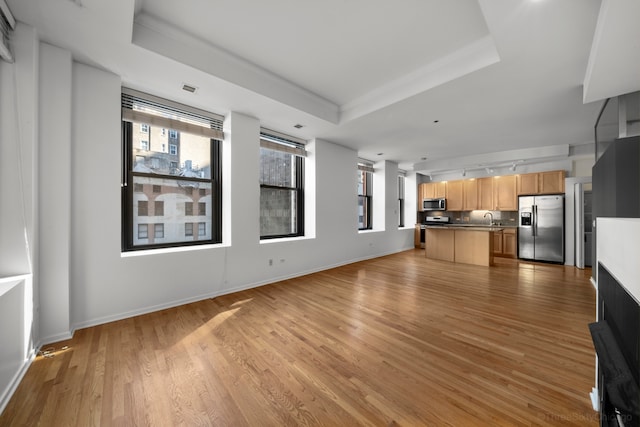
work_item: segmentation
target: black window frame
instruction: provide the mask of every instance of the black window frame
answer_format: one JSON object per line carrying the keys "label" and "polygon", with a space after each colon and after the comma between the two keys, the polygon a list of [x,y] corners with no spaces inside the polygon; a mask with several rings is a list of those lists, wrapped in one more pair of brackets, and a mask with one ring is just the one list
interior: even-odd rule
{"label": "black window frame", "polygon": [[[282,238],[301,237],[305,235],[304,224],[304,204],[304,185],[305,163],[304,161],[306,153],[303,142],[292,137],[269,130],[261,129],[260,135],[261,141],[261,149],[280,151],[290,154],[294,156],[294,164],[296,169],[294,186],[288,186],[260,183],[260,189],[262,195],[262,189],[269,189],[291,191],[295,192],[296,196],[296,213],[295,224],[296,232],[283,234],[274,234],[264,235],[262,230],[260,230],[260,240],[265,240]],[[259,159],[262,163],[262,154]]]}
{"label": "black window frame", "polygon": [[[372,204],[373,192],[373,171],[372,166],[363,164],[358,164],[358,180],[362,177],[364,177],[363,181],[362,192],[360,192],[360,186],[358,181],[358,202],[363,201],[362,205],[363,207],[363,226],[358,228],[359,231],[369,230],[373,229],[372,218],[372,212],[373,208]],[[361,206],[359,202],[357,206]],[[359,219],[357,224],[360,224]]]}
{"label": "black window frame", "polygon": [[398,227],[405,227],[405,191],[406,179],[405,175],[401,174],[398,177],[398,214],[399,216]]}
{"label": "black window frame", "polygon": [[[210,178],[205,178],[133,171],[133,137],[134,127],[139,123],[126,120],[123,113],[121,136],[122,146],[122,183],[121,187],[122,237],[122,252],[126,252],[153,249],[192,246],[222,243],[222,138],[209,138],[210,148]],[[189,184],[204,183],[211,186],[211,239],[203,239],[200,235],[196,240],[164,243],[134,244],[134,234],[139,231],[134,229],[134,195],[135,191],[134,176],[160,179],[164,178]],[[194,108],[128,89],[123,88],[123,110],[125,110],[125,91],[127,95],[133,93],[145,100],[147,96],[159,105],[164,106],[163,101],[174,111],[202,119],[197,114],[201,111]],[[222,136],[222,118],[211,120],[211,128],[215,132],[219,130],[218,134]],[[149,233],[147,229],[147,238],[149,241]]]}

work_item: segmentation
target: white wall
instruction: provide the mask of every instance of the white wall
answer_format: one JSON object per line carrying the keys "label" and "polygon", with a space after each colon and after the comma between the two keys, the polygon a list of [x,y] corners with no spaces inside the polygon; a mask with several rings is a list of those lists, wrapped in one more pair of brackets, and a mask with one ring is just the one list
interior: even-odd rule
{"label": "white wall", "polygon": [[71,204],[71,124],[72,58],[68,51],[46,44],[40,44],[40,86],[39,133],[40,137],[39,152],[39,262],[38,266],[40,298],[48,303],[41,306],[40,313],[40,321],[41,335],[51,341],[65,339],[70,336],[70,312],[69,287]]}
{"label": "white wall", "polygon": [[15,63],[10,65],[0,60],[0,344],[0,412],[4,408],[34,356],[39,343],[37,268],[38,257],[37,192],[38,170],[37,166],[38,104],[38,52],[39,44],[35,30],[19,23],[11,37]]}
{"label": "white wall", "polygon": [[602,264],[616,280],[638,301],[640,301],[640,244],[640,218],[597,218],[597,225],[595,229],[597,233],[597,261],[594,265],[594,278],[596,276],[598,262]]}
{"label": "white wall", "polygon": [[[258,133],[260,125],[258,119],[231,112],[224,124],[230,136],[224,144],[225,172],[223,185],[225,208],[223,244],[182,251],[150,251],[121,256],[120,249],[120,80],[118,76],[82,64],[73,64],[71,196],[71,220],[70,295],[71,327],[82,327],[255,286],[333,266],[408,249],[413,245],[412,230],[398,230],[397,224],[386,230],[363,235],[357,232],[356,152],[326,141],[316,140],[310,144],[308,162],[316,176],[308,191],[307,209],[315,207],[306,220],[315,218],[315,236],[304,238],[259,242]],[[395,192],[386,192],[382,205],[395,207]],[[390,163],[386,166],[395,170],[392,178],[394,183],[398,167]],[[45,197],[57,198],[53,192]],[[391,211],[387,215],[396,218]]]}

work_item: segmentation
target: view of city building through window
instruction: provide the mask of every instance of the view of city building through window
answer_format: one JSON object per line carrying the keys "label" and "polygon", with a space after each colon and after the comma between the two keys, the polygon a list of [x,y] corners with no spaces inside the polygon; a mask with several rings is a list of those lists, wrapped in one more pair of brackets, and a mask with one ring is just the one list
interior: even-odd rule
{"label": "view of city building through window", "polygon": [[[207,138],[175,131],[167,132],[162,128],[146,125],[148,132],[136,132],[137,126],[133,126],[133,149],[132,164],[134,189],[133,200],[133,228],[138,229],[138,224],[153,224],[156,231],[162,228],[163,232],[146,233],[142,238],[138,232],[133,241],[133,245],[146,245],[192,241],[200,239],[211,240],[211,215],[206,215],[212,202],[212,185],[208,182],[186,180],[182,177],[210,179],[211,141]],[[185,233],[187,223],[192,224],[203,224],[204,233]],[[149,139],[149,149],[142,149],[138,143],[143,137]],[[175,150],[162,150],[169,146],[176,146]],[[163,175],[158,177],[152,175]]]}
{"label": "view of city building through window", "polygon": [[[123,135],[125,148],[126,178],[123,212],[123,249],[128,250],[146,247],[158,247],[219,241],[221,232],[216,233],[220,228],[219,214],[221,205],[219,180],[220,172],[220,141],[197,134],[197,128],[193,133],[162,126],[173,124],[178,126],[174,112],[162,112],[162,107],[150,108],[143,104],[139,108],[133,101],[131,119],[123,121]],[[146,119],[153,123],[139,122],[135,119]],[[134,116],[137,109],[143,113],[139,116]],[[172,120],[162,121],[167,115]],[[153,114],[159,115],[157,120]]]}
{"label": "view of city building through window", "polygon": [[261,238],[300,236],[304,235],[304,171],[304,150],[303,146],[292,141],[281,139],[261,132],[260,165],[260,230]]}

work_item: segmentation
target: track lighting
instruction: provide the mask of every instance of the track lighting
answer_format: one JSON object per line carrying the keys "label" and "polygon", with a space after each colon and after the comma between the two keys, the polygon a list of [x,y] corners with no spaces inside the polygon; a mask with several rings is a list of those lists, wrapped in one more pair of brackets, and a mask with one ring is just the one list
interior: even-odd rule
{"label": "track lighting", "polygon": [[513,163],[511,167],[510,166],[510,170],[514,172],[516,169],[516,163]]}
{"label": "track lighting", "polygon": [[462,176],[465,177],[466,175],[466,169],[463,169],[462,172]]}

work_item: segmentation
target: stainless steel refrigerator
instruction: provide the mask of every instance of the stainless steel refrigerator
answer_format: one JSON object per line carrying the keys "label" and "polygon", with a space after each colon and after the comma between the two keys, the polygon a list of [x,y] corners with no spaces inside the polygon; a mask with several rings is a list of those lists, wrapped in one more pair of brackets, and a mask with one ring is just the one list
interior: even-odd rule
{"label": "stainless steel refrigerator", "polygon": [[560,263],[564,263],[564,195],[546,195],[542,196],[519,196],[519,213],[518,254],[519,258]]}

